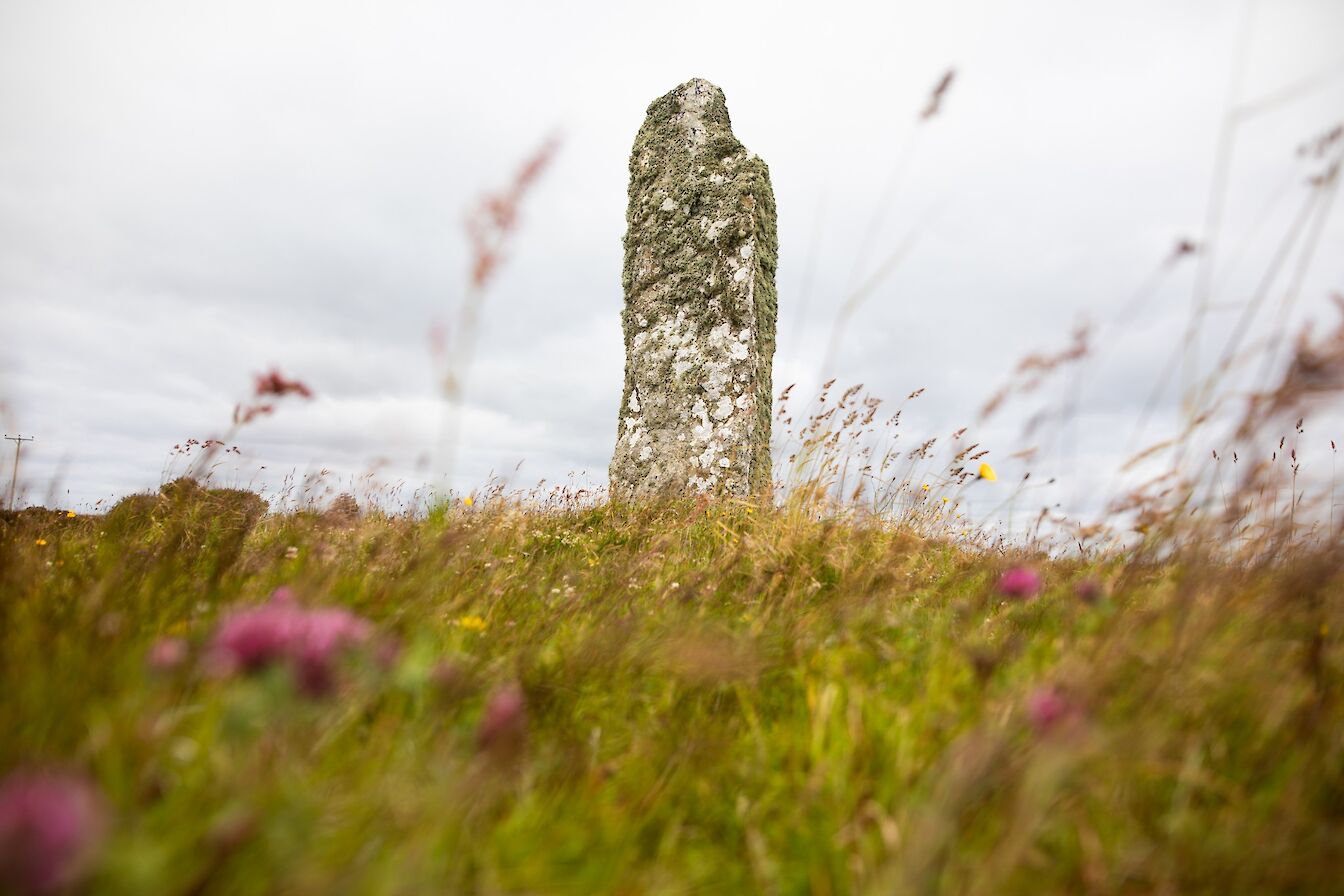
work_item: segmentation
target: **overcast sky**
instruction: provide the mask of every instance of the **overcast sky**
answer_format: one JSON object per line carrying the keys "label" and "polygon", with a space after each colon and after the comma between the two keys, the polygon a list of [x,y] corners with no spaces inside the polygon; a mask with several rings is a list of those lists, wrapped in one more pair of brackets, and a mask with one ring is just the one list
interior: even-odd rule
{"label": "overcast sky", "polygon": [[[330,469],[339,480],[379,464],[384,480],[428,478],[441,414],[428,347],[432,322],[451,318],[468,276],[463,215],[482,192],[502,186],[548,133],[560,132],[564,145],[528,201],[508,263],[489,294],[472,379],[457,486],[480,485],[493,470],[524,486],[541,478],[605,483],[622,381],[620,270],[628,153],[649,101],[696,75],[724,88],[737,136],[769,163],[780,214],[780,333],[774,380],[813,393],[839,305],[888,253],[914,234],[912,249],[857,312],[826,372],[894,401],[925,386],[902,425],[911,441],[975,423],[977,410],[1027,351],[1062,347],[1079,320],[1102,327],[1103,355],[1077,384],[1080,414],[1032,471],[1062,477],[1064,500],[1094,491],[1134,442],[1135,423],[1186,324],[1196,262],[1179,265],[1122,327],[1111,324],[1181,238],[1201,239],[1220,128],[1229,106],[1290,93],[1236,126],[1214,273],[1218,301],[1201,356],[1210,357],[1306,200],[1313,166],[1294,155],[1297,145],[1344,119],[1344,5],[1336,0],[914,3],[250,2],[2,0],[0,10],[0,385],[4,431],[34,436],[22,468],[29,500],[78,506],[158,485],[173,444],[223,433],[253,374],[273,366],[307,381],[318,394],[242,431],[222,479],[277,485],[285,472]],[[1291,319],[1329,321],[1328,294],[1344,289],[1344,219],[1329,216]],[[1028,468],[1010,459],[1028,403],[978,428],[1009,480]],[[958,72],[939,117],[917,123],[928,91],[949,66]],[[1165,391],[1143,442],[1175,426],[1178,384]],[[1244,34],[1244,69],[1234,88],[1231,73]]]}

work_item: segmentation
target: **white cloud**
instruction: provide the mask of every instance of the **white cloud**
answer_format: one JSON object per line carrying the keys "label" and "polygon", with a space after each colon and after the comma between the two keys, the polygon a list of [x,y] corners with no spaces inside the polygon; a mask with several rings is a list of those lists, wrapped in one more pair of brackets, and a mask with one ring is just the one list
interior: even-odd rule
{"label": "white cloud", "polygon": [[[911,231],[916,248],[853,318],[830,373],[896,400],[925,385],[917,422],[932,434],[974,422],[976,411],[1024,352],[1063,345],[1074,321],[1112,322],[1181,236],[1199,237],[1237,32],[1237,5],[1219,2],[866,4],[692,4],[677,15],[632,3],[126,3],[45,2],[7,4],[0,16],[0,392],[9,410],[3,425],[36,434],[25,470],[34,497],[56,479],[75,502],[157,485],[171,444],[220,432],[254,374],[275,365],[312,383],[321,400],[281,412],[240,436],[249,463],[270,470],[332,467],[352,476],[382,458],[409,477],[436,448],[438,408],[426,334],[460,296],[467,263],[462,214],[558,125],[566,142],[529,202],[512,257],[488,298],[474,369],[458,484],[465,487],[526,458],[528,475],[556,480],[577,469],[600,481],[614,438],[622,365],[618,315],[627,151],[649,101],[692,75],[724,86],[739,137],[769,162],[781,212],[779,383],[814,389],[836,309],[856,280]],[[1335,56],[1344,10],[1327,0],[1259,6],[1241,95],[1255,98],[1325,72],[1315,88],[1238,129],[1220,248],[1220,304],[1244,303],[1305,194],[1295,145],[1337,121],[1344,87]],[[1104,358],[1082,379],[1076,448],[1041,467],[1111,469],[1182,330],[1190,303],[1192,261],[1174,272],[1133,321],[1104,331]],[[1344,258],[1320,252],[1292,319],[1316,312],[1344,280]],[[960,72],[939,118],[914,125],[927,90],[949,64]],[[986,430],[999,457],[1018,449],[1012,416]],[[885,183],[909,151],[893,205],[872,224]],[[1237,312],[1213,314],[1206,360]],[[1155,409],[1156,424],[1174,424],[1174,387]],[[1332,217],[1321,243],[1341,245],[1344,225]]]}

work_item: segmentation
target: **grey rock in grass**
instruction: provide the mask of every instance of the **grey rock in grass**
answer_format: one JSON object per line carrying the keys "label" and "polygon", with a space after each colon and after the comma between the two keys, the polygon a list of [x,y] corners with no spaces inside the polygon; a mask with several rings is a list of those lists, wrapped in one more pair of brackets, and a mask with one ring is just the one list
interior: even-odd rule
{"label": "grey rock in grass", "polygon": [[775,203],[767,166],[734,137],[723,92],[707,80],[693,79],[651,103],[632,150],[623,273],[626,367],[616,446],[609,473],[613,497],[633,499],[703,493],[739,496],[762,494],[770,490],[771,377],[777,314],[775,275],[778,251]]}

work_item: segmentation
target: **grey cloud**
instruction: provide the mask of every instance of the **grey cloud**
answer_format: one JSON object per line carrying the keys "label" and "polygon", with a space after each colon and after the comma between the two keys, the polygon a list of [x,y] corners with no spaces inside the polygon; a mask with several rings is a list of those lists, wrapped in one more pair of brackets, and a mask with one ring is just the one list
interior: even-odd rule
{"label": "grey cloud", "polygon": [[[321,395],[244,431],[237,475],[327,467],[352,477],[384,457],[398,476],[434,478],[417,460],[435,452],[441,411],[426,341],[432,323],[452,320],[468,264],[461,219],[483,191],[505,184],[518,163],[556,126],[565,138],[559,157],[528,200],[510,259],[486,300],[456,485],[467,487],[526,458],[519,482],[584,470],[600,483],[613,439],[622,361],[618,319],[627,151],[648,101],[692,75],[706,76],[725,87],[737,134],[769,162],[781,211],[781,334],[775,379],[814,391],[834,314],[853,285],[858,247],[871,243],[862,272],[913,231],[915,248],[853,318],[832,373],[896,401],[918,385],[929,389],[910,425],[933,434],[967,423],[1024,352],[1063,345],[1075,320],[1111,321],[1180,237],[1199,236],[1237,22],[1224,3],[888,5],[834,3],[824,12],[775,4],[714,5],[721,31],[630,4],[321,4],[9,3],[0,15],[0,341],[0,395],[10,404],[5,426],[39,434],[28,471],[34,490],[58,475],[75,502],[156,485],[172,443],[221,432],[255,374],[273,365],[311,382]],[[1297,141],[1335,122],[1344,87],[1341,78],[1240,128],[1223,234],[1243,259],[1221,280],[1220,302],[1243,302],[1300,198],[1303,166],[1291,157]],[[1038,468],[1114,469],[1116,432],[1127,432],[1186,321],[1192,268],[1178,269],[1135,321],[1109,333],[1100,362],[1084,377],[1076,449]],[[1263,9],[1252,44],[1246,95],[1262,95],[1333,65],[1344,11],[1324,0]],[[1319,255],[1292,323],[1316,313],[1344,275],[1338,256]],[[954,63],[960,73],[941,116],[918,128],[914,118],[937,75]],[[984,428],[998,456],[1012,453],[1027,406]],[[882,187],[909,152],[893,205],[870,234]],[[1176,425],[1174,389],[1155,409],[1154,431]],[[1232,320],[1223,310],[1212,318],[1210,347]],[[1332,218],[1322,241],[1339,245],[1344,225]]]}

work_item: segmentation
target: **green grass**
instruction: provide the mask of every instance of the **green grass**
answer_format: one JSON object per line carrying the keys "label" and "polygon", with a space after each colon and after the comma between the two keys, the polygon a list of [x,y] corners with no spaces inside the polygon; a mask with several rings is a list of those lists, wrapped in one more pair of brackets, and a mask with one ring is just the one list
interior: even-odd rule
{"label": "green grass", "polygon": [[[498,501],[438,511],[422,520],[370,516],[352,522],[310,513],[265,515],[247,494],[186,489],[87,518],[31,510],[0,522],[0,771],[53,765],[89,775],[106,798],[112,825],[87,886],[103,893],[964,893],[1339,892],[1344,890],[1344,659],[1340,545],[1255,566],[1176,553],[1162,563],[1057,561],[941,543],[875,522],[820,520],[802,508],[760,509],[730,502],[539,510]],[[297,693],[283,668],[235,679],[207,675],[201,655],[222,612],[262,601],[285,584],[306,604],[345,606],[375,623],[379,643],[348,659],[339,691],[319,700]],[[477,727],[489,693],[516,682],[527,696],[527,745],[520,757],[478,747]],[[1011,563],[1033,564],[1047,586],[1036,600],[1004,600],[993,584]],[[1072,710],[1054,727],[1032,726],[1026,698],[1046,684],[1059,688]],[[146,654],[163,635],[186,637],[193,658],[173,672],[151,671]],[[1101,579],[1108,594],[1095,605],[1077,599],[1075,584]],[[483,632],[458,623],[473,614],[486,621]]]}

